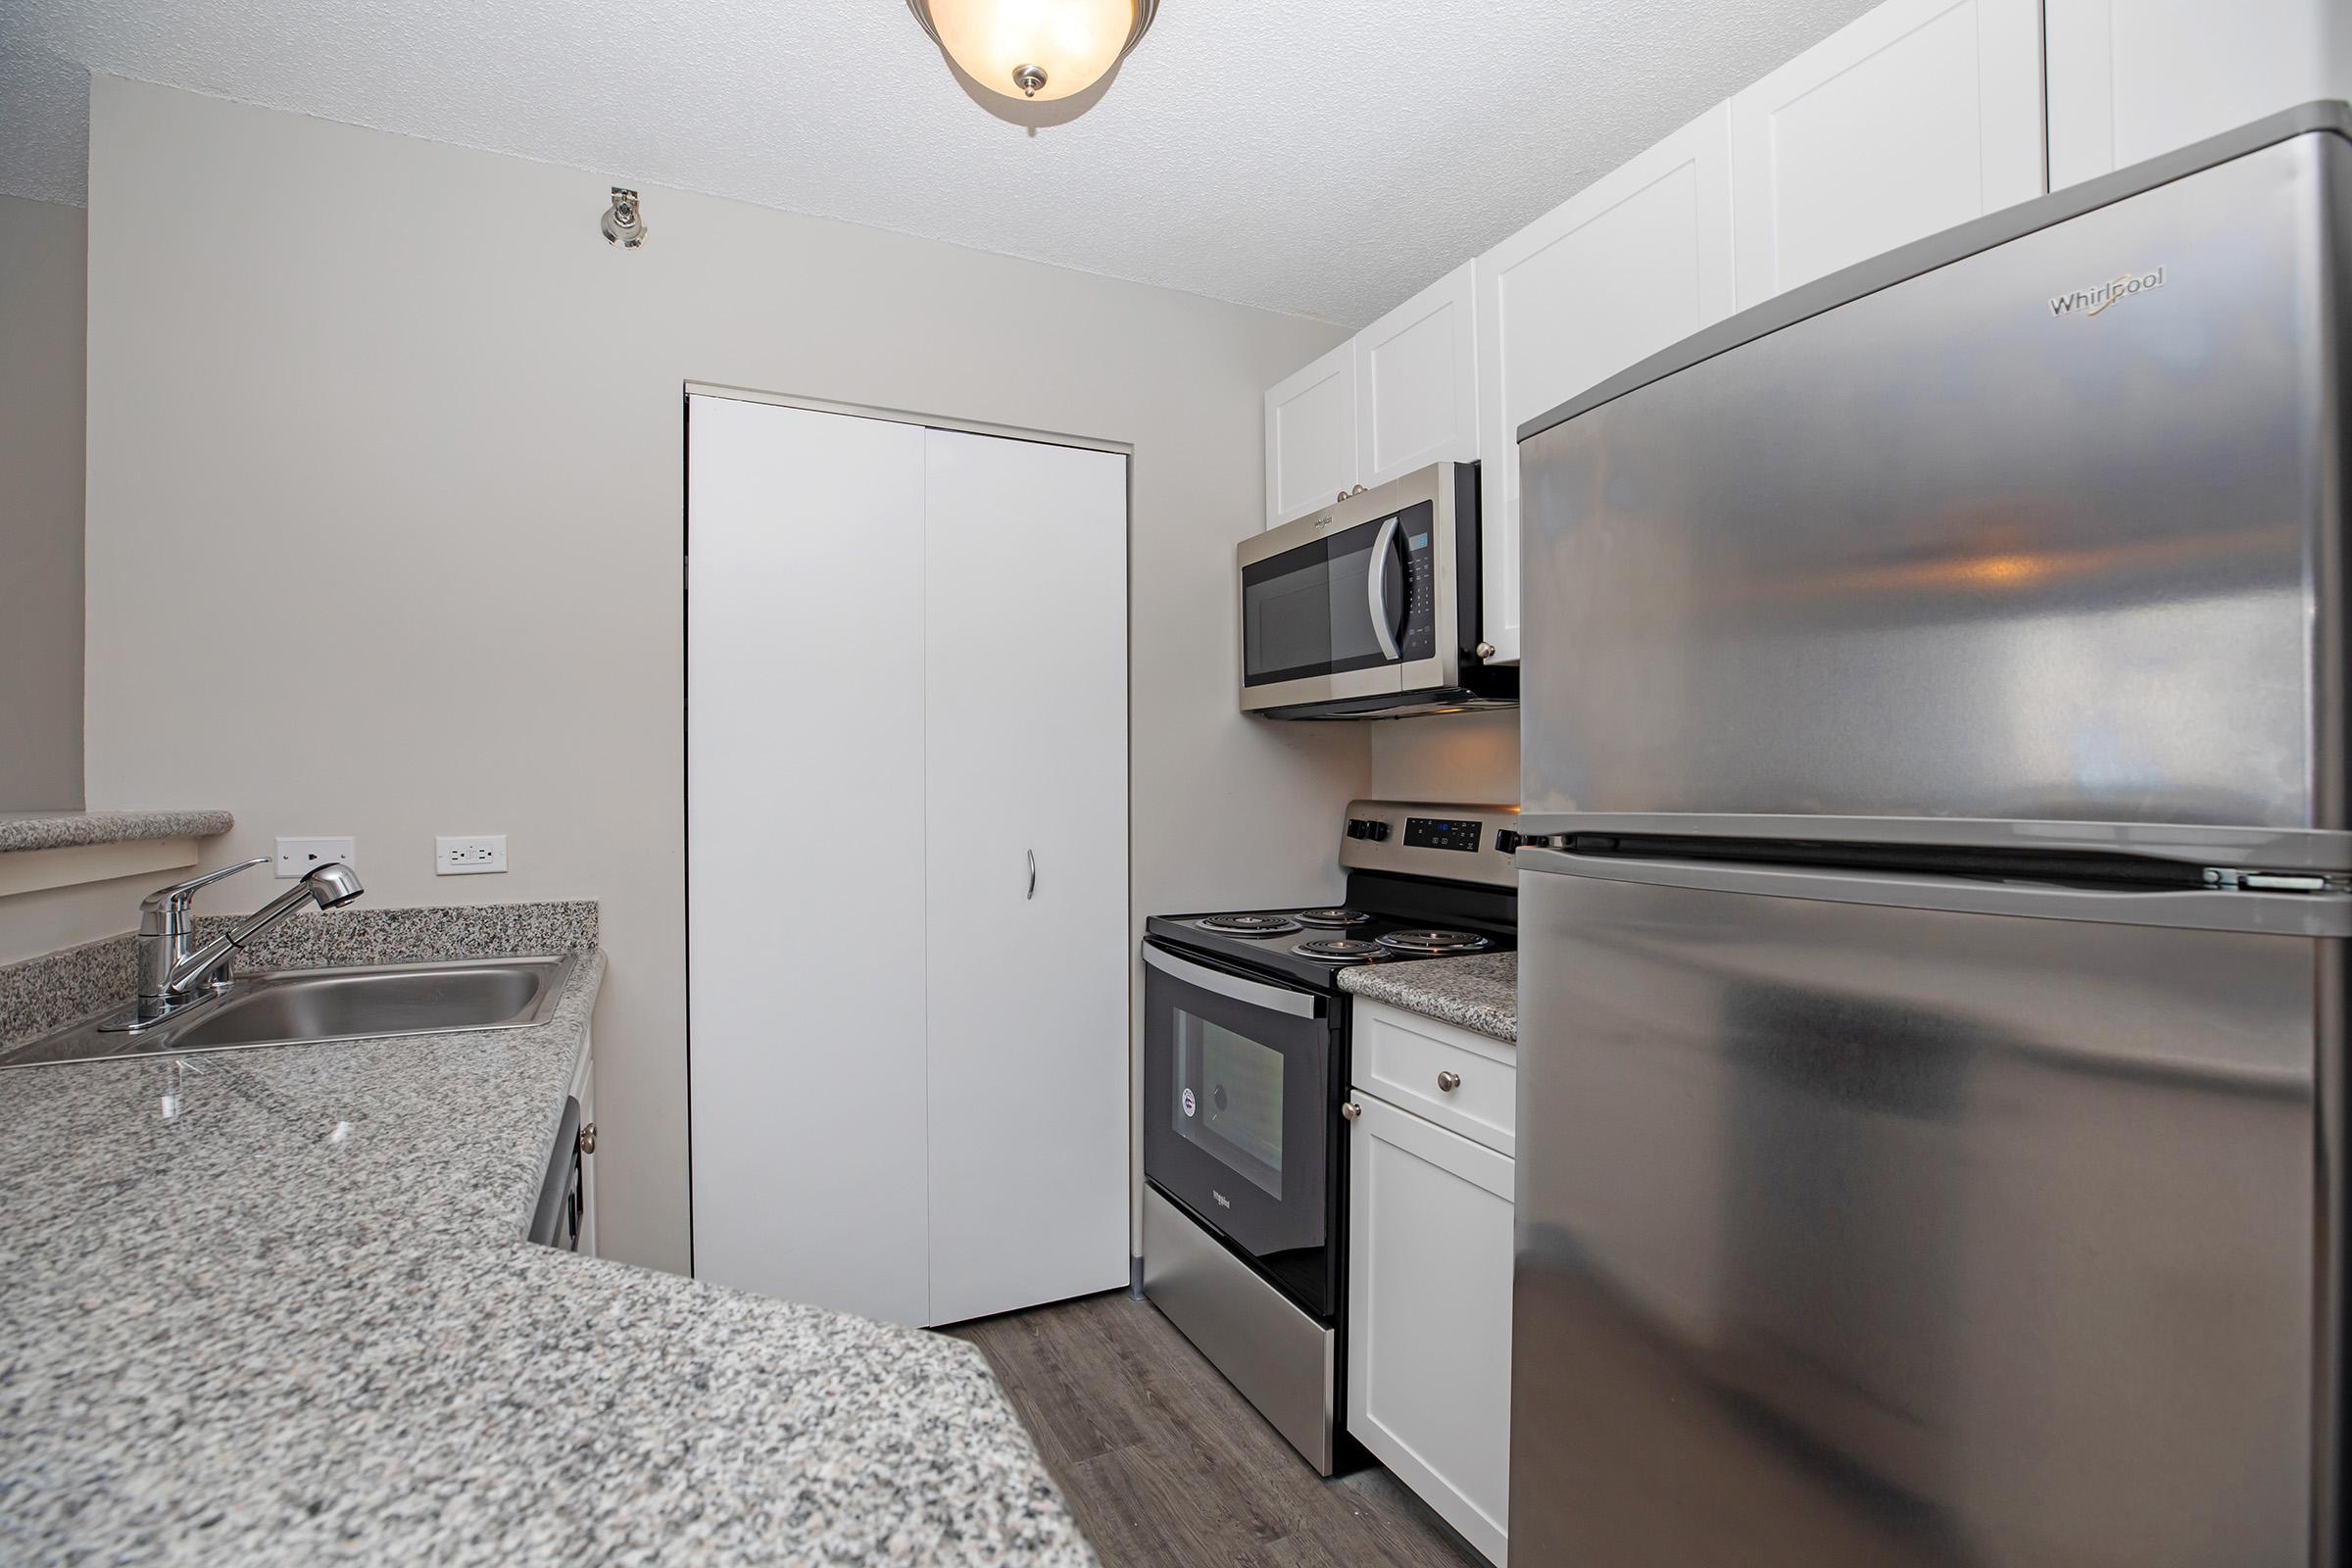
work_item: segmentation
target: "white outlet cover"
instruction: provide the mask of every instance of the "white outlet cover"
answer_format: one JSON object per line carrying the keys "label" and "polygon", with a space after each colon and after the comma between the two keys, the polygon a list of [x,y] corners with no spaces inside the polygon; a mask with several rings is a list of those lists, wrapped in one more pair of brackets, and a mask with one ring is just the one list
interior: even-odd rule
{"label": "white outlet cover", "polygon": [[275,876],[280,879],[298,878],[324,864],[336,862],[355,865],[355,840],[350,837],[277,837],[275,841]]}
{"label": "white outlet cover", "polygon": [[437,875],[484,874],[502,873],[507,870],[507,835],[436,836],[435,871]]}

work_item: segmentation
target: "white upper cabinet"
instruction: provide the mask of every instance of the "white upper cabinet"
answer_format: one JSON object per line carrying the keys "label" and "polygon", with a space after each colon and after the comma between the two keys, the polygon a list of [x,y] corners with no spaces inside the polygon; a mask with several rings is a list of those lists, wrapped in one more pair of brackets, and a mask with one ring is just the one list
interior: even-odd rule
{"label": "white upper cabinet", "polygon": [[1739,303],[1742,308],[1877,254],[2040,194],[2044,188],[2040,0],[1889,0],[1731,100]]}
{"label": "white upper cabinet", "polygon": [[1268,528],[1325,507],[1358,481],[1355,343],[1351,340],[1330,351],[1264,393],[1264,433]]}
{"label": "white upper cabinet", "polygon": [[1731,313],[1733,306],[1733,219],[1729,185],[1731,153],[1729,106],[1717,106],[1496,247],[1475,264],[1482,447],[1483,628],[1500,662],[1517,660],[1521,625],[1516,428],[1638,361]]}
{"label": "white upper cabinet", "polygon": [[2352,6],[2334,0],[2045,0],[2048,57],[2050,179],[2055,189],[2138,162],[2311,99],[2352,97]]}
{"label": "white upper cabinet", "polygon": [[1473,263],[1466,263],[1365,328],[1354,338],[1359,483],[1371,488],[1440,461],[1475,462],[1480,454]]}

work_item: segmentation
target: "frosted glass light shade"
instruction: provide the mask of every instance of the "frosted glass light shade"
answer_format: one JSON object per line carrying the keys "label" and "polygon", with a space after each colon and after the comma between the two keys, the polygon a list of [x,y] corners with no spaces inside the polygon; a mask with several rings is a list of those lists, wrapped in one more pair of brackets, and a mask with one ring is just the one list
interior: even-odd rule
{"label": "frosted glass light shade", "polygon": [[910,8],[943,49],[975,81],[1008,98],[1048,101],[1080,93],[1101,79],[1141,37],[1156,8],[1154,0],[908,0]]}

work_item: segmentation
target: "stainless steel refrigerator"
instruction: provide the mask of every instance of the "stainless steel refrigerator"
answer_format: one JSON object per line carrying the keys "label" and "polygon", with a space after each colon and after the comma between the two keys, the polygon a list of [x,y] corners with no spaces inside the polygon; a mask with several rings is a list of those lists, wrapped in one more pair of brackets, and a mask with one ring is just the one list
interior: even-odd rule
{"label": "stainless steel refrigerator", "polygon": [[1910,247],[1731,319],[1524,428],[1523,805],[1521,972],[1510,1553],[1515,1565],[2315,1565],[2339,1561],[2346,972],[2352,875],[2345,771],[2347,396],[2352,394],[2352,117],[2319,104]]}

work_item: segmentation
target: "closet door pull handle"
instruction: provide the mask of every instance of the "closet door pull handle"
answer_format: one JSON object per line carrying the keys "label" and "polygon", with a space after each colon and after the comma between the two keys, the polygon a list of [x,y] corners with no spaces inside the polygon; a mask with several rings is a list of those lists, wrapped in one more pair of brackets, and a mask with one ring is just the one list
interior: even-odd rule
{"label": "closet door pull handle", "polygon": [[1028,882],[1025,900],[1034,900],[1037,886],[1037,864],[1034,850],[1027,852]]}

